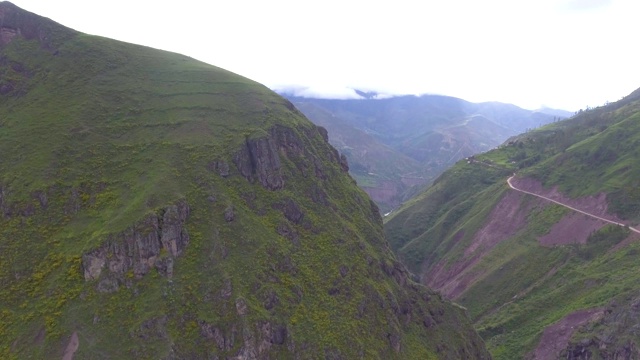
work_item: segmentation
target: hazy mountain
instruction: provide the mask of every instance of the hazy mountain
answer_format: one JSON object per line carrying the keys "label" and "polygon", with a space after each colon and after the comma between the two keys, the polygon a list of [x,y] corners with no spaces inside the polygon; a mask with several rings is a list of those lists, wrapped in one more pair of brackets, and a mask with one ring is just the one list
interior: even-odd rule
{"label": "hazy mountain", "polygon": [[[385,231],[392,246],[404,262],[422,281],[468,308],[476,327],[497,359],[533,358],[538,359],[628,359],[640,357],[640,337],[637,332],[640,296],[637,255],[640,250],[640,230],[636,228],[640,218],[640,89],[621,101],[577,114],[571,119],[555,123],[513,138],[498,149],[459,162],[439,177],[431,187],[408,203],[385,223]],[[506,181],[515,174],[511,181],[512,189]]]}
{"label": "hazy mountain", "polygon": [[326,131],[312,124],[288,101],[257,83],[182,55],[82,34],[0,1],[0,353],[0,359],[147,359],[454,358],[488,358],[482,341],[469,324],[464,310],[410,279],[407,270],[397,262],[385,240],[378,209],[348,175],[346,163],[328,143]]}
{"label": "hazy mountain", "polygon": [[344,153],[351,164],[350,173],[355,177],[359,184],[386,213],[407,199],[419,189],[460,159],[494,148],[512,136],[558,119],[558,115],[544,112],[525,110],[513,105],[494,102],[476,104],[452,97],[430,95],[416,96],[404,96],[376,99],[377,93],[357,91],[362,99],[345,100],[308,98],[287,96],[312,122],[327,128],[331,144]]}
{"label": "hazy mountain", "polygon": [[556,116],[559,119],[563,119],[568,118],[574,115],[574,113],[569,111],[557,109],[555,109],[547,107],[543,107],[535,111],[543,113],[550,115]]}
{"label": "hazy mountain", "polygon": [[376,137],[348,124],[328,111],[311,103],[298,102],[296,105],[308,118],[313,119],[314,123],[327,129],[329,133],[329,142],[348,158],[350,174],[357,180],[357,184],[369,194],[379,205],[383,212],[387,212],[406,198],[405,191],[412,186],[426,183],[427,179],[420,162],[379,141]]}

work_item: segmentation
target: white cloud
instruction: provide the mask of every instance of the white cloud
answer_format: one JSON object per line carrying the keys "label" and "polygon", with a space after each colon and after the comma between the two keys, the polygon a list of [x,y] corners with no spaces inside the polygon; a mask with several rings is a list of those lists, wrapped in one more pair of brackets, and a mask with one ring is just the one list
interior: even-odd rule
{"label": "white cloud", "polygon": [[278,92],[300,97],[313,98],[347,99],[362,99],[363,97],[357,94],[353,88],[326,86],[327,87],[317,86],[309,87],[285,85],[275,85],[270,88]]}
{"label": "white cloud", "polygon": [[562,4],[567,10],[572,11],[585,11],[599,9],[610,6],[614,2],[611,0],[567,0]]}

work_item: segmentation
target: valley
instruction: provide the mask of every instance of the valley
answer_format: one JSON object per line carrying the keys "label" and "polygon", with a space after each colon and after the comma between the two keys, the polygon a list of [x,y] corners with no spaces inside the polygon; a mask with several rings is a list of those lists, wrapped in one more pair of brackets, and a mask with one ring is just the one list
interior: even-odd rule
{"label": "valley", "polygon": [[[573,113],[549,108],[530,110],[499,102],[472,102],[446,95],[386,95],[350,88],[346,99],[301,96],[294,91],[277,93],[261,83],[182,54],[84,33],[5,1],[0,1],[0,354],[0,359],[333,359],[537,359],[640,359],[640,89],[614,102]],[[217,34],[211,48],[232,34]],[[250,60],[267,63],[266,55]]]}
{"label": "valley", "polygon": [[350,165],[350,173],[381,209],[382,213],[388,213],[415,195],[449,167],[459,160],[498,146],[510,137],[570,115],[570,112],[548,109],[533,111],[522,109],[511,104],[495,103],[473,103],[457,98],[436,95],[402,96],[378,99],[370,93],[367,98],[346,100],[296,97],[285,92],[284,95],[312,121],[328,130],[330,143],[346,156]]}
{"label": "valley", "polygon": [[637,187],[640,168],[637,163],[640,107],[640,93],[636,91],[619,101],[581,113],[573,117],[512,138],[498,148],[459,162],[436,179],[431,187],[409,201],[385,221],[385,232],[392,247],[404,264],[426,284],[467,308],[472,320],[496,359],[530,358],[535,359],[579,358],[609,359],[638,357],[638,338],[634,333],[638,295],[636,255],[640,245]]}

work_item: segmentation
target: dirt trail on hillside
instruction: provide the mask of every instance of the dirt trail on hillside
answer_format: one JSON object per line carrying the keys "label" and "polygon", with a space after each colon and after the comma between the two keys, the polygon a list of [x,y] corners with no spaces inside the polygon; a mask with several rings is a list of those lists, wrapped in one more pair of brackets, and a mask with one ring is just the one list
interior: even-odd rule
{"label": "dirt trail on hillside", "polygon": [[[499,244],[515,235],[520,230],[527,227],[529,214],[536,208],[543,208],[551,203],[557,204],[573,211],[565,215],[556,223],[550,227],[548,233],[538,237],[539,244],[548,247],[570,244],[584,244],[593,233],[609,223],[621,226],[627,226],[616,216],[608,213],[608,207],[605,194],[572,199],[559,192],[557,188],[545,189],[540,182],[529,178],[516,178],[512,176],[507,180],[509,187],[516,191],[507,191],[493,208],[482,227],[474,234],[462,257],[453,263],[448,259],[442,259],[432,266],[423,265],[421,272],[421,282],[437,290],[450,299],[455,299],[462,295],[467,289],[485,275],[483,270],[476,268],[480,261]],[[461,229],[452,239],[451,248],[464,238],[465,231]],[[640,231],[634,228],[630,228],[633,232],[628,242],[640,237]],[[523,202],[524,194],[533,195],[535,200]]]}
{"label": "dirt trail on hillside", "polygon": [[[519,179],[514,179],[516,176],[512,176],[506,180],[510,188],[517,191],[538,197],[565,207],[571,210],[611,224],[625,227],[629,225],[620,222],[623,221],[616,216],[607,213],[607,208],[605,199],[606,195],[602,193],[595,197],[588,197],[577,199],[571,199],[564,196],[555,188],[548,190],[543,189],[537,181],[525,178]],[[629,226],[629,230],[640,234],[640,230],[634,228]]]}

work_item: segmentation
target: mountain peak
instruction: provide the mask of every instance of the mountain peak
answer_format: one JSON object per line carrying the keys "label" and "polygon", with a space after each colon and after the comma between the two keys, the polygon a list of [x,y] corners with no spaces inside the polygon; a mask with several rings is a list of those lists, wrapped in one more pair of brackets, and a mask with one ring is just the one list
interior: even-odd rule
{"label": "mountain peak", "polygon": [[23,9],[8,1],[4,1],[0,3],[0,49],[11,43],[17,37],[21,37],[27,40],[38,40],[42,46],[48,49],[54,49],[62,38],[66,38],[74,31],[49,19],[30,12]]}
{"label": "mountain peak", "polygon": [[379,94],[377,92],[373,91],[363,91],[356,89],[353,90],[360,96],[366,99],[373,99],[377,98]]}

